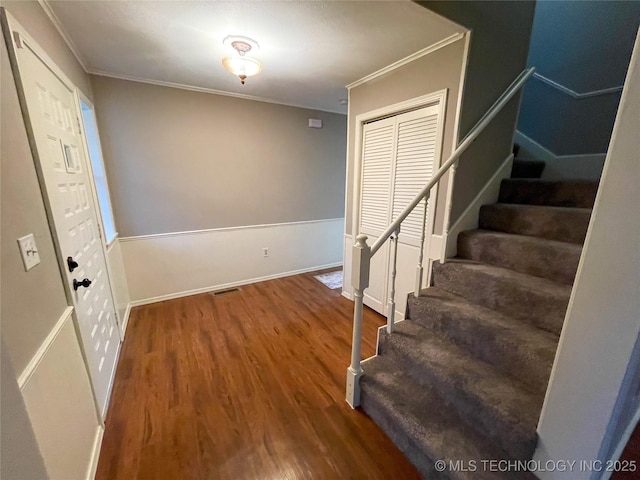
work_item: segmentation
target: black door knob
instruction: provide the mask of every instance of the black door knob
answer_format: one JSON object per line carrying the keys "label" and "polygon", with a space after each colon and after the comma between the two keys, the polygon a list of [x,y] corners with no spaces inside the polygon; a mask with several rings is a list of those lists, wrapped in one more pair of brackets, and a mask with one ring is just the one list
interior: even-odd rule
{"label": "black door knob", "polygon": [[75,278],[73,281],[73,287],[76,292],[80,287],[84,287],[87,288],[91,285],[92,281],[87,278],[86,278],[81,281],[77,281]]}
{"label": "black door knob", "polygon": [[75,268],[79,267],[78,266],[78,263],[74,261],[72,257],[68,256],[70,257],[67,257],[67,263],[69,270],[69,272],[73,272]]}

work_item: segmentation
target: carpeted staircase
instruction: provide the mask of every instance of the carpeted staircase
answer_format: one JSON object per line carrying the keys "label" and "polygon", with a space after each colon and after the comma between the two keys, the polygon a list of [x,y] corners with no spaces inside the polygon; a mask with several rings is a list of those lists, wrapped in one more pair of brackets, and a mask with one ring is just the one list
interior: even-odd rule
{"label": "carpeted staircase", "polygon": [[[481,207],[478,230],[464,232],[458,236],[458,257],[434,266],[432,287],[424,290],[419,298],[409,297],[407,320],[397,324],[394,334],[380,334],[379,355],[363,364],[364,375],[361,379],[361,406],[428,479],[505,479],[536,478],[529,472],[498,472],[483,460],[530,460],[536,447],[536,428],[597,188],[596,182],[550,182],[524,177],[541,175],[544,164],[515,161],[511,179],[502,181],[499,203]],[[436,468],[436,460],[445,460],[447,469]]]}

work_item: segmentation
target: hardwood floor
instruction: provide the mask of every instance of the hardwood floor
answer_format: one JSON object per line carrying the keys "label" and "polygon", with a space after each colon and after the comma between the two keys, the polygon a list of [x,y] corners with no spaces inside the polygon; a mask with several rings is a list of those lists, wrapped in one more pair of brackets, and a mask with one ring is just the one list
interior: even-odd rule
{"label": "hardwood floor", "polygon": [[[241,287],[241,291],[222,295],[202,294],[133,309],[116,376],[96,478],[100,480],[128,479],[361,479],[420,478],[416,470],[365,413],[351,409],[345,402],[345,375],[350,357],[353,304],[312,277],[316,272]],[[377,328],[385,319],[367,308],[364,320],[363,359],[374,354]]]}

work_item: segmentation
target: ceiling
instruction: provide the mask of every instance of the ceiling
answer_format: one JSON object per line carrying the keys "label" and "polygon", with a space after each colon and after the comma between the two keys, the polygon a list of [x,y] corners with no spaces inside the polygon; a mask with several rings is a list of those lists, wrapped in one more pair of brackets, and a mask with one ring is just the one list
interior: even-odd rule
{"label": "ceiling", "polygon": [[[49,6],[76,53],[88,71],[92,73],[164,84],[171,84],[252,97],[280,103],[346,114],[346,107],[339,102],[348,95],[344,86],[465,29],[409,1],[208,1],[66,1],[48,0]],[[228,52],[221,42],[228,35],[245,35],[258,41],[261,49],[253,55],[265,65],[261,75],[249,78],[244,86],[221,66],[221,60]]]}

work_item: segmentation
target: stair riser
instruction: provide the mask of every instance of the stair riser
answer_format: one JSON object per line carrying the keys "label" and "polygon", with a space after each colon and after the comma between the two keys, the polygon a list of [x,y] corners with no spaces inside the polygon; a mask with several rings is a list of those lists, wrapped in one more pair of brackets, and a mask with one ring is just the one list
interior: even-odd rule
{"label": "stair riser", "polygon": [[536,179],[541,177],[545,167],[545,162],[541,161],[533,161],[514,159],[511,174],[511,178],[534,178]]}
{"label": "stair riser", "polygon": [[580,244],[584,242],[590,218],[590,210],[560,210],[556,209],[514,210],[503,208],[498,205],[485,205],[480,208],[479,228],[483,229],[515,234],[532,236],[547,239]]}
{"label": "stair riser", "polygon": [[597,182],[540,182],[522,181],[510,179],[502,180],[499,197],[499,202],[504,203],[539,205],[582,208],[592,208],[594,203],[597,191]]}
{"label": "stair riser", "polygon": [[404,431],[402,428],[398,428],[391,417],[387,413],[384,407],[376,400],[375,396],[369,394],[368,390],[364,384],[361,393],[361,407],[393,442],[398,448],[411,462],[425,479],[444,480],[450,480],[446,474],[435,470],[434,463]]}
{"label": "stair riser", "polygon": [[440,338],[447,339],[473,356],[490,364],[506,375],[524,384],[543,398],[546,391],[555,351],[551,346],[545,349],[532,350],[528,349],[527,338],[513,337],[506,331],[497,332],[469,315],[465,310],[435,299],[420,298],[421,306],[414,305],[417,299],[410,297],[409,302],[408,318],[424,327]]}
{"label": "stair riser", "polygon": [[581,249],[572,244],[558,243],[541,244],[528,242],[524,239],[515,236],[509,239],[475,235],[471,232],[462,232],[458,237],[458,256],[464,258],[493,265],[536,276],[569,285],[573,284],[581,253]]}
{"label": "stair riser", "polygon": [[468,269],[455,262],[450,262],[443,264],[435,263],[433,270],[434,285],[446,291],[462,296],[470,301],[483,306],[531,323],[540,328],[559,335],[562,327],[568,303],[568,295],[549,295],[539,291],[526,289],[506,278],[491,276],[479,270]]}
{"label": "stair riser", "polygon": [[483,404],[479,399],[473,397],[465,390],[464,385],[459,379],[444,376],[437,366],[433,366],[429,363],[411,357],[410,352],[403,351],[399,345],[394,342],[393,335],[383,334],[380,341],[380,350],[383,355],[393,359],[397,368],[408,374],[422,387],[436,389],[442,397],[446,399],[454,405],[458,414],[467,424],[483,434],[515,459],[524,460],[530,459],[534,452],[536,444],[535,436],[529,439],[520,438],[507,424],[500,421],[498,416],[490,414],[487,410],[488,406]]}

